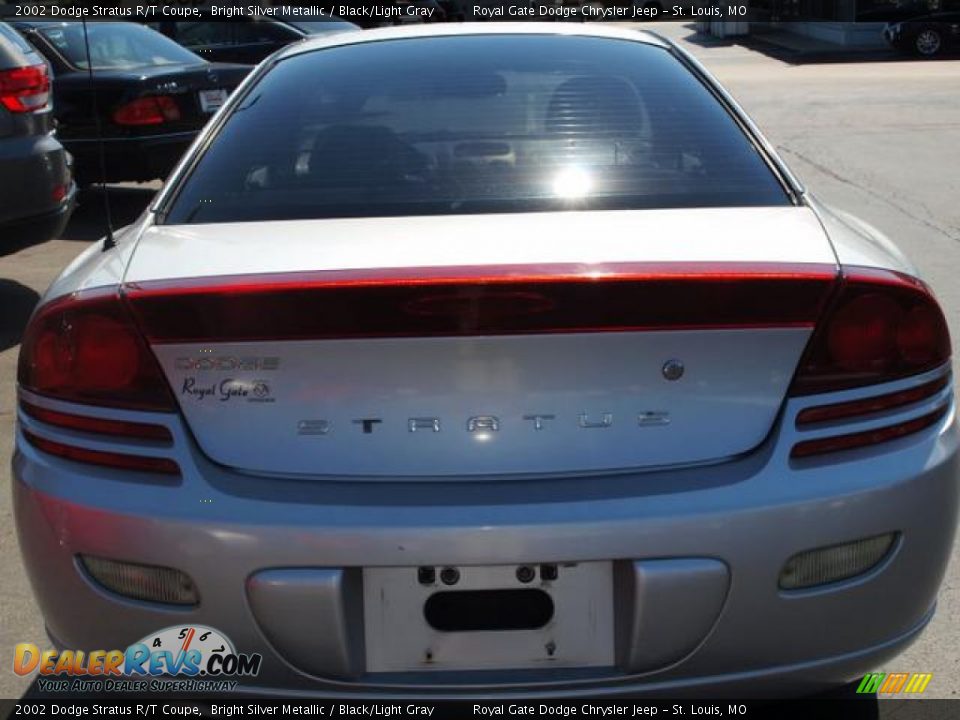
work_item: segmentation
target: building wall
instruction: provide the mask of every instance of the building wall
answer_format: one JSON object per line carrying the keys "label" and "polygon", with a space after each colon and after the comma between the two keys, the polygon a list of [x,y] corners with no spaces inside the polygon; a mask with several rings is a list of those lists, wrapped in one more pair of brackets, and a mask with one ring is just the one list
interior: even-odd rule
{"label": "building wall", "polygon": [[869,47],[881,48],[887,46],[882,34],[884,23],[863,22],[821,21],[807,21],[805,22],[787,22],[778,24],[779,27],[793,33],[846,46]]}

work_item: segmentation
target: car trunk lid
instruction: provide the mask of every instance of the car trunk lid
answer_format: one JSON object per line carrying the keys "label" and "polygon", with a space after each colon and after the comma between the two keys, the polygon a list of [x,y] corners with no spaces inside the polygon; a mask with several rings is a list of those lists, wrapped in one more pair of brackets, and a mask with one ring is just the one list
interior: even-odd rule
{"label": "car trunk lid", "polygon": [[365,477],[457,477],[615,471],[717,461],[751,450],[768,435],[810,333],[837,275],[833,252],[813,214],[805,208],[606,212],[151,227],[143,234],[128,271],[124,290],[201,448],[216,462],[256,473]]}

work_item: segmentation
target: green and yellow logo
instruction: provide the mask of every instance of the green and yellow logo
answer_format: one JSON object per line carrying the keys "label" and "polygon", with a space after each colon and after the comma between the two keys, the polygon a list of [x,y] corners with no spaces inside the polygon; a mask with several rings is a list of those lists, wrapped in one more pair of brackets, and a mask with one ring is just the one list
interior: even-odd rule
{"label": "green and yellow logo", "polygon": [[932,678],[932,673],[869,673],[864,676],[855,693],[864,694],[922,694]]}

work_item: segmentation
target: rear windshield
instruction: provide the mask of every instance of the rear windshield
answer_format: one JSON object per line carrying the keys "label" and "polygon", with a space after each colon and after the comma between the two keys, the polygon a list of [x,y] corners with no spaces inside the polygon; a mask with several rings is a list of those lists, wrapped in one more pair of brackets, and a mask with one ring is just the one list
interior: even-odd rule
{"label": "rear windshield", "polygon": [[573,36],[501,35],[408,39],[360,43],[296,55],[281,61],[249,92],[201,158],[169,208],[166,223],[201,223],[342,217],[488,213],[570,209],[614,209],[788,205],[789,200],[781,184],[727,111],[684,65],[667,50],[639,42]]}
{"label": "rear windshield", "polygon": [[[87,24],[87,28],[90,56],[94,69],[123,69],[159,65],[205,63],[203,59],[159,33],[141,25],[116,22],[96,22]],[[79,23],[40,26],[39,31],[48,42],[74,67],[86,69],[88,65],[83,25]]]}
{"label": "rear windshield", "polygon": [[[15,55],[24,54],[29,54],[32,62],[37,62],[33,56],[35,52],[28,42],[20,36],[18,32],[5,23],[0,22],[0,50],[6,50],[5,42],[11,44],[19,53],[10,52]],[[15,60],[22,61],[22,58],[16,57]],[[0,58],[1,63],[4,58]]]}

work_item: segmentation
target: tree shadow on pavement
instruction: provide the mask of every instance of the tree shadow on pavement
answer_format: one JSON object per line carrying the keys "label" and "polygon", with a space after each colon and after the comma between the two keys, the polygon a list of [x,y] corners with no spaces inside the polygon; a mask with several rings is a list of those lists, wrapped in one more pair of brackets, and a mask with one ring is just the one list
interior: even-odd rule
{"label": "tree shadow on pavement", "polygon": [[0,352],[18,344],[30,315],[40,298],[39,294],[32,289],[12,280],[0,278],[0,326]]}
{"label": "tree shadow on pavement", "polygon": [[83,190],[80,194],[77,207],[60,239],[90,242],[106,235],[105,192],[109,200],[112,225],[114,230],[133,222],[145,209],[156,194],[156,188],[116,186],[107,186],[106,188],[92,187]]}

